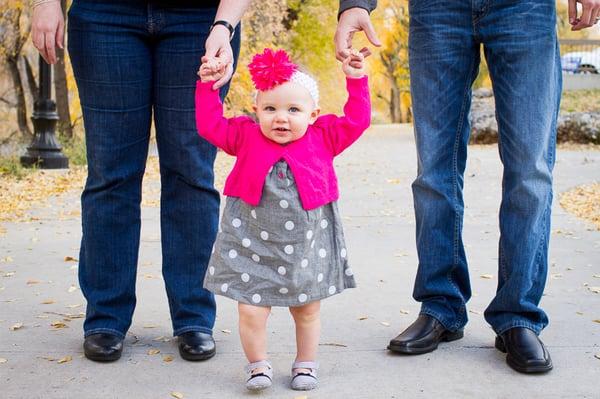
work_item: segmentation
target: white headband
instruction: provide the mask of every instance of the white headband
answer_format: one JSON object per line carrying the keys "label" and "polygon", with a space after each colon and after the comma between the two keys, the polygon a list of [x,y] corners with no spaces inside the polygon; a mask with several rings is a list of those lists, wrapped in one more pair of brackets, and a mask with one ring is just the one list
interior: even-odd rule
{"label": "white headband", "polygon": [[318,106],[319,102],[319,91],[317,83],[313,78],[308,75],[304,73],[299,71],[295,71],[289,80],[302,86],[308,90],[310,94],[313,99],[316,106]]}

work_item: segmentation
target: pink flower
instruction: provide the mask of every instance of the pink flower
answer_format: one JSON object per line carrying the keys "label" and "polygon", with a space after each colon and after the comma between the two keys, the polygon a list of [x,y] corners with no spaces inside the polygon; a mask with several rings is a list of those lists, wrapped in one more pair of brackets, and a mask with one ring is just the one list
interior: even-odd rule
{"label": "pink flower", "polygon": [[254,55],[252,61],[248,66],[252,80],[256,89],[262,91],[267,91],[282,83],[289,81],[294,72],[297,70],[297,66],[291,62],[287,54],[284,50],[273,50],[266,47],[262,53]]}

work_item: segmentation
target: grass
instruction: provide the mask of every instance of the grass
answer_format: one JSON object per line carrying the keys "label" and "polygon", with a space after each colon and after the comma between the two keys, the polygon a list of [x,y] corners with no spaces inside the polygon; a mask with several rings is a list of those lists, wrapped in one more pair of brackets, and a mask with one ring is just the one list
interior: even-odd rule
{"label": "grass", "polygon": [[71,139],[60,138],[63,154],[69,158],[69,164],[79,166],[83,165],[87,165],[86,147],[85,140],[80,137],[76,136]]}
{"label": "grass", "polygon": [[600,88],[595,90],[585,90],[569,91],[563,92],[560,109],[561,113],[580,112],[600,112]]}
{"label": "grass", "polygon": [[19,156],[11,156],[9,157],[0,157],[0,177],[7,176],[11,176],[16,178],[21,179],[31,172],[35,168],[26,168],[21,165],[20,161]]}

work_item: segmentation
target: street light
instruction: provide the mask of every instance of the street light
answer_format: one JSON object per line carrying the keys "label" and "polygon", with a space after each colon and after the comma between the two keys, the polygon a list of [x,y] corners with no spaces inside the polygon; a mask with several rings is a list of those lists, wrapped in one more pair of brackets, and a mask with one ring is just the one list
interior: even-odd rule
{"label": "street light", "polygon": [[23,166],[30,167],[34,165],[42,169],[59,169],[68,168],[68,158],[62,154],[61,148],[56,139],[55,132],[56,125],[59,118],[56,109],[56,103],[51,98],[51,68],[40,55],[39,60],[39,95],[37,99],[34,103],[34,109],[32,117],[32,121],[34,126],[34,137],[24,156],[21,156],[20,161]]}

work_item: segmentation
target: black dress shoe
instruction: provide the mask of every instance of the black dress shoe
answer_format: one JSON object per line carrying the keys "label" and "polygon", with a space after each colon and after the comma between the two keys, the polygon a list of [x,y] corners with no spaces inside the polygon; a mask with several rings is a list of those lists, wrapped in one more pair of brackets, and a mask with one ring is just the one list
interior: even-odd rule
{"label": "black dress shoe", "polygon": [[443,341],[448,342],[460,339],[465,335],[462,329],[454,332],[448,330],[436,319],[428,315],[419,315],[416,321],[395,338],[391,340],[388,346],[388,350],[399,353],[406,354],[422,354],[430,352],[437,349],[439,343]]}
{"label": "black dress shoe", "polygon": [[529,329],[521,327],[517,327],[508,330],[495,338],[495,347],[503,353],[507,353],[506,360],[508,365],[515,370],[522,373],[542,373],[550,371],[553,367],[549,352],[543,343],[536,334],[536,333]]}
{"label": "black dress shoe", "polygon": [[115,335],[107,333],[98,333],[96,334],[91,334],[85,338],[83,346],[85,356],[91,360],[101,362],[117,361],[121,356],[123,347],[123,339]]}
{"label": "black dress shoe", "polygon": [[179,351],[182,358],[186,360],[193,361],[207,360],[215,355],[216,351],[215,341],[211,335],[204,333],[191,331],[193,332],[187,332],[179,335]]}

